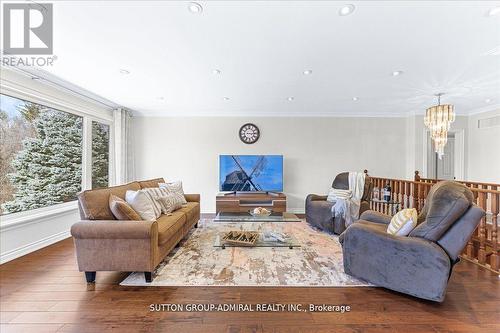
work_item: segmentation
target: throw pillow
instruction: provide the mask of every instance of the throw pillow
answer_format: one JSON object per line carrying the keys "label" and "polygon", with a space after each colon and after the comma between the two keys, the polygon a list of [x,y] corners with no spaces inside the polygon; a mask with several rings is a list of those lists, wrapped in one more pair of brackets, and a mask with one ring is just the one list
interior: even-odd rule
{"label": "throw pillow", "polygon": [[168,193],[167,195],[159,197],[159,199],[158,199],[162,204],[165,209],[164,211],[161,211],[165,214],[169,214],[178,209],[182,208],[184,196],[178,193]]}
{"label": "throw pillow", "polygon": [[157,204],[158,205],[161,211],[161,213],[166,214],[168,213],[170,205],[169,207],[164,200],[160,200],[161,197],[165,196],[170,194],[170,193],[166,188],[162,187],[157,187],[159,188],[148,188],[143,190],[147,190],[148,194],[150,194],[156,205]]}
{"label": "throw pillow", "polygon": [[187,202],[184,196],[184,193],[182,183],[181,181],[174,181],[176,182],[163,183],[159,183],[159,187],[161,188],[165,188],[168,192],[173,193],[177,193],[181,195],[182,195],[182,202],[183,204],[187,204]]}
{"label": "throw pillow", "polygon": [[387,233],[394,235],[401,236],[406,236],[416,227],[417,223],[418,216],[417,211],[414,207],[409,209],[404,209],[400,211],[392,217],[391,221],[387,229]]}
{"label": "throw pillow", "polygon": [[161,214],[161,210],[159,213],[155,208],[154,202],[150,198],[146,193],[146,191],[142,190],[137,191],[127,190],[125,197],[126,202],[141,216],[142,220],[153,221],[157,219]]}
{"label": "throw pillow", "polygon": [[156,188],[146,188],[142,189],[150,199],[152,201],[155,211],[155,215],[160,216],[162,212],[163,208],[161,203],[158,199],[162,196],[168,193],[168,191],[164,189]]}
{"label": "throw pillow", "polygon": [[141,216],[124,200],[112,194],[111,194],[109,198],[109,206],[111,211],[116,219],[121,220],[134,220],[138,221],[141,220]]}

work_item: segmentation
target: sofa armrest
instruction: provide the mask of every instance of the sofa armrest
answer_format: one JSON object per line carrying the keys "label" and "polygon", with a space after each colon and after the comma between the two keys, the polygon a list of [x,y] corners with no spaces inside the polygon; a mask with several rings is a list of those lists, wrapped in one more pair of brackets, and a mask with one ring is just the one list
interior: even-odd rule
{"label": "sofa armrest", "polygon": [[184,196],[187,202],[196,202],[200,203],[200,194],[184,194]]}
{"label": "sofa armrest", "polygon": [[369,223],[354,223],[346,229],[343,235],[342,245],[343,251],[344,269],[346,273],[382,287],[409,294],[418,297],[435,301],[443,301],[449,276],[451,272],[451,260],[443,249],[438,245],[423,238],[396,236],[387,233],[381,228]]}
{"label": "sofa armrest", "polygon": [[156,221],[134,221],[112,220],[88,220],[75,223],[71,228],[71,235],[77,239],[149,239],[158,234],[158,226]]}
{"label": "sofa armrest", "polygon": [[312,194],[308,194],[306,198],[306,202],[319,201],[326,201],[327,197],[327,195],[322,195]]}
{"label": "sofa armrest", "polygon": [[375,223],[384,224],[388,225],[389,224],[391,220],[391,216],[372,210],[365,210],[360,216],[360,220],[364,220]]}

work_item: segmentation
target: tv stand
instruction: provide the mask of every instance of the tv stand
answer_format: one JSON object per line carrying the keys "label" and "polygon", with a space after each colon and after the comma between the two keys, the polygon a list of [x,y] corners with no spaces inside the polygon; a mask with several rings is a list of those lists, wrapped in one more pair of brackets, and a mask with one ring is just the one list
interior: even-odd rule
{"label": "tv stand", "polygon": [[248,211],[258,207],[264,207],[275,212],[286,212],[286,194],[275,192],[230,192],[228,193],[219,193],[216,198],[216,212],[248,212]]}

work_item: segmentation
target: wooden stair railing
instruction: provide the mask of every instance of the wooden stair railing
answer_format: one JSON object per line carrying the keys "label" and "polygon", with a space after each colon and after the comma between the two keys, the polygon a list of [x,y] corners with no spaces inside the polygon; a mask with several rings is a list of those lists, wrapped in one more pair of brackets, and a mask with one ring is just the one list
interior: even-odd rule
{"label": "wooden stair railing", "polygon": [[[500,274],[500,249],[498,235],[498,221],[500,202],[500,184],[463,181],[457,181],[470,188],[474,195],[475,203],[486,211],[486,216],[482,218],[478,227],[473,234],[462,254],[462,257],[496,272]],[[439,180],[433,179],[421,178],[416,170],[414,180],[396,179],[370,176],[372,180],[374,187],[372,194],[372,198],[380,199],[383,195],[382,190],[388,183],[391,188],[391,195],[392,201],[399,202],[401,208],[416,208],[419,213],[423,207],[425,200],[430,189]],[[390,214],[391,210],[388,204],[375,200],[370,203],[371,209],[384,213]]]}

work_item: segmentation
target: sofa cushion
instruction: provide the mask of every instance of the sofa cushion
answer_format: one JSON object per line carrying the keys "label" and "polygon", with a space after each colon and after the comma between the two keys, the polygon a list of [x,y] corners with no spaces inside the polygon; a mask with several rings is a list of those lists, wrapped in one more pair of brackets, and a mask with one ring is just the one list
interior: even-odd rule
{"label": "sofa cushion", "polygon": [[109,205],[112,212],[115,218],[119,220],[131,220],[140,221],[141,219],[140,215],[124,200],[112,194],[109,197]]}
{"label": "sofa cushion", "polygon": [[181,212],[185,213],[187,217],[187,220],[191,221],[195,216],[199,215],[200,209],[200,204],[197,202],[188,202],[187,204],[180,209],[178,210]]}
{"label": "sofa cushion", "polygon": [[159,187],[159,183],[163,183],[166,181],[162,178],[156,178],[154,179],[146,180],[142,181],[138,181],[138,183],[142,189],[144,188],[148,188]]}
{"label": "sofa cushion", "polygon": [[139,190],[140,186],[136,181],[128,184],[111,187],[92,190],[87,190],[80,193],[78,195],[79,206],[81,207],[82,218],[88,220],[114,220],[115,218],[109,206],[109,198],[110,194],[116,195],[118,198],[124,199],[127,190]]}
{"label": "sofa cushion", "polygon": [[444,181],[432,186],[436,187],[428,193],[432,195],[427,198],[425,210],[425,221],[416,227],[410,234],[411,237],[420,237],[435,242],[467,211],[472,204],[474,199],[472,192],[465,185],[451,181]]}
{"label": "sofa cushion", "polygon": [[174,212],[169,215],[162,215],[158,218],[157,222],[158,226],[158,244],[161,245],[167,242],[180,230],[181,230],[186,222],[186,215],[179,210]]}

